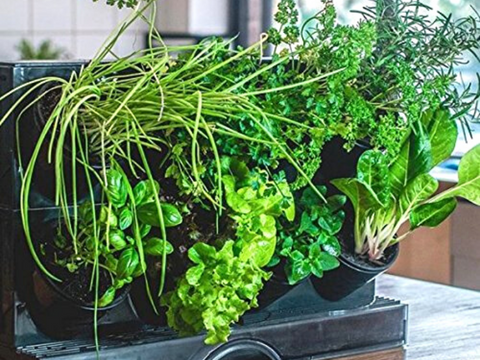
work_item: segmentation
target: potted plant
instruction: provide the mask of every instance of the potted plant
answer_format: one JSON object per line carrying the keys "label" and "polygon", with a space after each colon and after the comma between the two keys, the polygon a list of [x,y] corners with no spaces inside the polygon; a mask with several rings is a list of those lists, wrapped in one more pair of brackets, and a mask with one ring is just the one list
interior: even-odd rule
{"label": "potted plant", "polygon": [[[282,0],[276,18],[282,28],[269,31],[268,41],[277,48],[271,62],[261,59],[267,37],[250,47],[231,49],[231,41],[213,38],[191,46],[149,48],[109,62],[103,62],[124,30],[141,17],[150,24],[150,43],[163,41],[153,28],[155,10],[149,19],[142,14],[155,3],[151,0],[141,2],[94,59],[68,80],[51,78],[28,83],[30,94],[52,81],[60,91],[58,102],[46,120],[22,175],[21,215],[27,243],[40,273],[52,283],[66,281],[49,264],[76,275],[87,266],[91,286],[87,289],[95,316],[135,279],[145,294],[134,302],[139,310],[148,304],[151,313],[140,311],[155,322],[156,315],[166,314],[167,324],[184,336],[207,330],[207,344],[227,341],[231,327],[245,312],[257,306],[259,295],[271,276],[272,266],[284,265],[274,271],[277,277],[295,285],[312,274],[320,292],[342,287],[337,280],[324,287],[328,274],[341,274],[350,239],[341,232],[342,224],[353,220],[344,209],[345,196],[332,193],[330,184],[314,183],[323,170],[325,182],[333,176],[321,167],[324,145],[340,137],[348,150],[365,140],[370,150],[360,156],[357,179],[332,181],[352,201],[357,215],[375,209],[356,202],[350,187],[361,183],[379,207],[395,203],[418,176],[424,176],[441,157],[433,151],[434,145],[448,136],[438,128],[452,129],[452,119],[466,114],[478,96],[466,93],[460,97],[451,87],[454,81],[449,68],[442,73],[438,58],[453,64],[455,56],[478,45],[478,32],[474,18],[456,25],[444,19],[441,25],[449,35],[445,43],[439,40],[441,30],[422,18],[410,18],[407,6],[393,11],[404,31],[397,33],[390,20],[371,16],[357,26],[336,25],[334,5],[325,1],[325,9],[299,29],[298,14],[293,0]],[[55,169],[56,205],[59,209],[59,235],[41,246],[31,230],[29,200],[32,178],[43,150]],[[405,166],[405,181],[387,195],[391,184],[401,172],[397,166],[414,161],[426,166]],[[87,184],[87,199],[78,198],[76,178],[80,172]],[[408,211],[419,213],[423,206],[439,206],[437,201],[424,199]],[[136,1],[108,1],[120,7],[137,5]],[[461,167],[470,169],[475,162],[476,150]],[[454,195],[465,196],[461,189],[437,199],[442,203]],[[365,217],[355,216],[356,229],[364,229]],[[1,125],[21,102],[16,102],[0,121]],[[100,200],[95,196],[94,181],[102,188]],[[476,184],[469,169],[464,182]],[[71,165],[66,163],[63,151],[69,149]],[[418,49],[406,40],[417,39]],[[380,242],[380,250],[393,239]],[[422,220],[417,224],[428,225],[432,220]],[[266,303],[283,293],[276,292]]]}
{"label": "potted plant", "polygon": [[[475,147],[462,158],[459,169],[459,183],[450,189],[438,194],[438,181],[429,174],[432,168],[450,157],[457,140],[457,129],[448,110],[440,108],[435,111],[426,112],[419,125],[420,129],[408,136],[403,145],[400,155],[390,163],[381,152],[369,151],[363,154],[359,161],[356,177],[333,180],[333,184],[349,198],[354,210],[354,221],[353,232],[345,234],[354,246],[347,248],[342,258],[342,267],[338,272],[329,274],[317,284],[320,293],[327,298],[336,299],[344,297],[389,268],[393,263],[398,252],[398,244],[412,232],[420,227],[435,227],[442,223],[456,208],[456,197],[462,197],[476,205],[480,205],[480,172],[477,162],[480,156],[480,146]],[[405,222],[409,222],[409,230],[401,235],[396,235]],[[329,284],[338,284],[331,288]]]}

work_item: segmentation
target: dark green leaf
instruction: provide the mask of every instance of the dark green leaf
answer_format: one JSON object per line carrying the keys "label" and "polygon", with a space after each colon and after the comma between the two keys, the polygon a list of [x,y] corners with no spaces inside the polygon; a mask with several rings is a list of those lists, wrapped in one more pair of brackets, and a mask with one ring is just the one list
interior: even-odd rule
{"label": "dark green leaf", "polygon": [[[137,215],[139,219],[142,223],[157,227],[160,227],[160,215],[158,211],[157,206],[155,202],[152,202],[144,204],[137,209]],[[181,224],[183,220],[181,215],[179,211],[175,206],[170,204],[162,203],[161,208],[163,215],[164,223],[165,227],[173,227],[177,226]]]}
{"label": "dark green leaf", "polygon": [[455,198],[449,198],[436,202],[422,205],[414,209],[410,215],[410,221],[412,230],[422,226],[429,227],[433,228],[439,225],[451,215],[456,208],[457,202]]}
{"label": "dark green leaf", "polygon": [[144,252],[149,255],[154,256],[160,257],[163,256],[164,251],[165,251],[167,255],[173,253],[174,249],[172,245],[172,244],[167,241],[166,242],[161,239],[157,238],[152,238],[147,240],[144,246]]}
{"label": "dark green leaf", "polygon": [[139,263],[139,256],[137,252],[134,248],[128,248],[122,252],[118,260],[117,269],[117,277],[121,279],[125,279],[131,276],[134,272]]}
{"label": "dark green leaf", "polygon": [[322,252],[319,258],[321,266],[324,272],[325,271],[329,271],[334,269],[338,267],[340,264],[337,258],[325,252]]}

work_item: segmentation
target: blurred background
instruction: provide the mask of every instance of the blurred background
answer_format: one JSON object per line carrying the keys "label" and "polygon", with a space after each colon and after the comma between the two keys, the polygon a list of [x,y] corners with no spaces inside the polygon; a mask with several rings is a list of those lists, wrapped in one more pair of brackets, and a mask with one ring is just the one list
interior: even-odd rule
{"label": "blurred background", "polygon": [[[105,4],[106,0],[95,2],[87,0],[0,0],[0,61],[27,59],[87,59],[92,58],[114,28],[128,15],[130,10],[119,10]],[[436,230],[421,229],[402,245],[401,255],[392,272],[400,275],[480,290],[480,211],[467,203],[462,203],[451,218]],[[154,23],[168,45],[196,43],[208,36],[236,37],[236,44],[245,46],[259,40],[261,33],[274,24],[273,17],[279,0],[158,0],[158,12]],[[448,187],[457,181],[457,169],[460,157],[470,148],[480,143],[480,124],[472,124],[473,137],[461,135],[453,158],[434,171],[434,175],[442,182],[442,187]],[[121,56],[146,47],[147,26],[139,21],[125,33],[114,49],[115,54]],[[480,7],[480,0],[422,0],[435,10],[453,14],[455,18],[473,13],[471,6]],[[349,11],[373,4],[371,0],[334,0],[341,23],[354,24],[362,17]],[[480,71],[479,64],[473,62],[462,67],[463,78],[459,78],[459,87],[462,87],[462,81],[478,88],[477,76]],[[321,0],[297,0],[303,22],[322,8]]]}

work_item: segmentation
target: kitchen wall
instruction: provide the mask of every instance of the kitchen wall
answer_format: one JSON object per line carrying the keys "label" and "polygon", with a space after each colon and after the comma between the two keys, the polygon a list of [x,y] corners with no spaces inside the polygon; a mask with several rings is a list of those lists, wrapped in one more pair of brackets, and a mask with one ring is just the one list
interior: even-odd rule
{"label": "kitchen wall", "polygon": [[[91,0],[0,0],[0,60],[15,59],[19,56],[15,48],[22,38],[28,39],[37,45],[44,40],[50,39],[58,46],[64,49],[69,58],[91,58],[109,34],[122,19],[128,15],[129,11],[125,10],[121,11],[106,5],[104,0],[94,4]],[[137,23],[133,28],[129,29],[115,49],[118,53],[123,54],[142,47],[144,43],[144,34],[145,26]]]}
{"label": "kitchen wall", "polygon": [[[49,39],[57,46],[63,48],[68,58],[83,59],[92,57],[116,25],[127,16],[131,10],[122,10],[106,5],[106,0],[100,0],[95,3],[91,0],[0,0],[0,60],[15,60],[19,57],[16,47],[22,38],[27,39],[37,46],[43,41]],[[157,18],[157,27],[162,31],[169,33],[192,33],[198,35],[225,34],[229,28],[228,14],[229,8],[229,0],[160,0]],[[133,51],[144,47],[146,25],[140,21],[127,31],[114,50],[120,55],[125,55]]]}

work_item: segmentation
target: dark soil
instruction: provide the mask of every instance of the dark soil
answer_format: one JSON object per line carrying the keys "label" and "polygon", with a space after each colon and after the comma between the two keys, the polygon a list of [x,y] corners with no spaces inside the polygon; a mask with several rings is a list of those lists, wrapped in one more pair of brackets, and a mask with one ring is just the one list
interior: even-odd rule
{"label": "dark soil", "polygon": [[38,94],[45,94],[37,104],[37,111],[36,124],[41,131],[53,112],[55,108],[60,100],[62,93],[61,89],[52,89],[60,84],[58,83],[50,83],[43,86]]}
{"label": "dark soil", "polygon": [[[61,283],[56,285],[67,298],[75,299],[76,302],[89,306],[93,306],[95,301],[95,289],[90,292],[90,287],[92,275],[92,267],[84,267],[73,273],[68,273],[67,277],[63,277],[64,281]],[[100,269],[99,294],[104,294],[107,289],[111,286],[111,280],[110,276],[106,270]]]}

